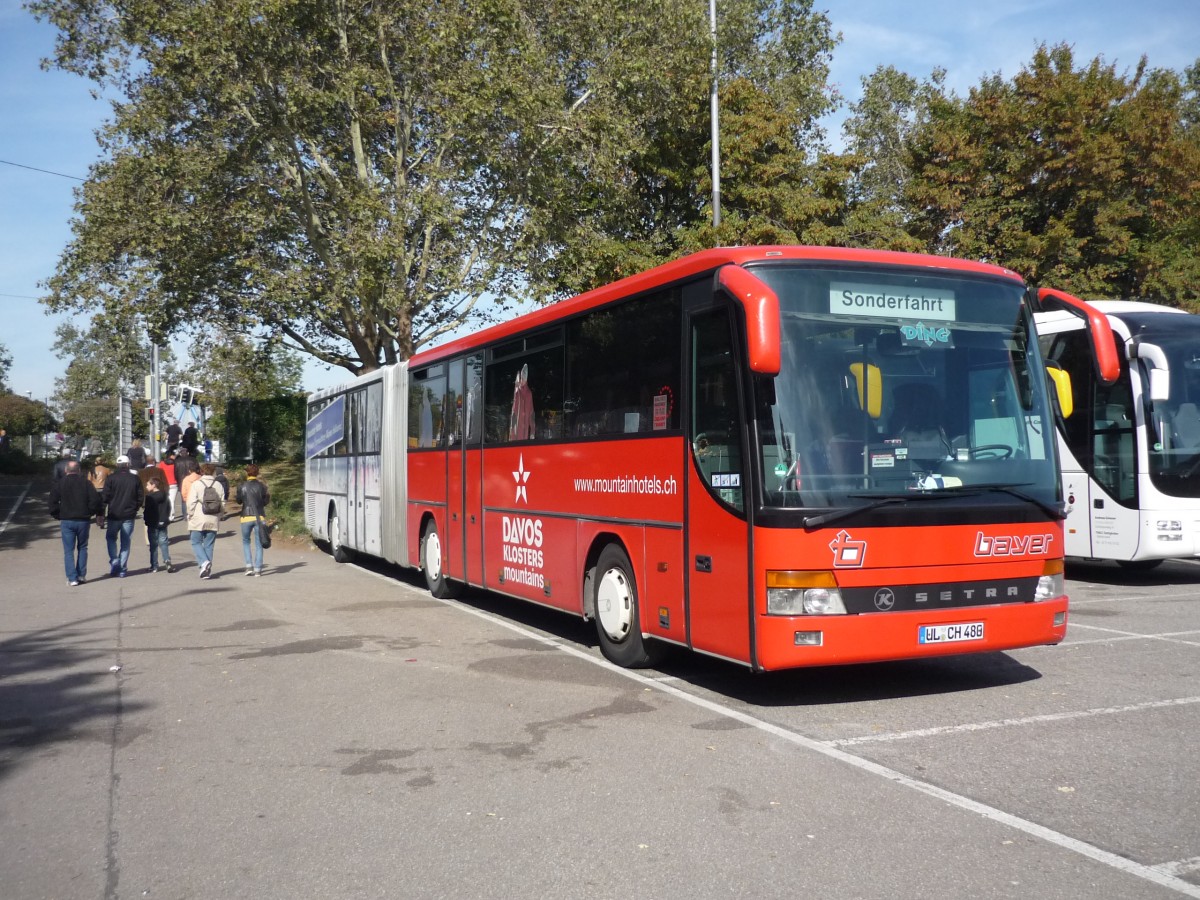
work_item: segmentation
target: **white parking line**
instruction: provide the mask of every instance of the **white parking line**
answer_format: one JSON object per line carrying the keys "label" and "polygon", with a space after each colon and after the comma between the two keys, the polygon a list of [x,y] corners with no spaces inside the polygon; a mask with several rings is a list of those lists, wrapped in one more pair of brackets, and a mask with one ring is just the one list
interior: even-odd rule
{"label": "white parking line", "polygon": [[1200,703],[1200,696],[1154,701],[1117,707],[1108,707],[974,723],[918,729],[902,732],[872,735],[828,741],[828,745],[840,747],[854,746],[871,743],[888,742],[958,733],[967,733],[1002,728],[1086,718],[1189,705]]}
{"label": "white parking line", "polygon": [[9,512],[3,523],[0,526],[0,535],[6,530],[27,494],[32,486],[32,482],[27,484]]}
{"label": "white parking line", "polygon": [[[681,701],[757,729],[801,748],[817,753],[902,786],[941,800],[948,804],[1025,833],[1124,873],[1172,890],[1182,895],[1200,900],[1200,887],[1157,867],[1146,866],[1028,820],[906,775],[900,772],[749,714],[726,707],[635,671],[618,667],[606,660],[492,614],[452,600],[442,600],[444,604],[594,665],[649,688],[663,692]],[[387,582],[405,591],[427,599],[430,594],[389,577],[357,566],[352,567]]]}
{"label": "white parking line", "polygon": [[[1084,629],[1102,632],[1116,636],[1120,639],[1134,639],[1155,640],[1191,646],[1200,646],[1200,641],[1191,641],[1179,639],[1184,635],[1200,635],[1200,631],[1193,630],[1178,632],[1154,634],[1147,634],[1131,632],[1072,622],[1069,627],[1077,629]],[[1090,641],[1093,643],[1102,641]]]}
{"label": "white parking line", "polygon": [[1193,874],[1200,872],[1200,857],[1194,857],[1190,859],[1164,863],[1154,866],[1154,868],[1167,874],[1174,876],[1181,876]]}

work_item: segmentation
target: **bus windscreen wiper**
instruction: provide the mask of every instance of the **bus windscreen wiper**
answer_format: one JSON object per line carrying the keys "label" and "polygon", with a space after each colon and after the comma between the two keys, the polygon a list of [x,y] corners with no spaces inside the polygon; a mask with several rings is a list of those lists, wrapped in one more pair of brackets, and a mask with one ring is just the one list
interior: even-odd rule
{"label": "bus windscreen wiper", "polygon": [[996,483],[972,484],[938,489],[942,492],[960,496],[969,496],[986,492],[994,492],[1008,494],[1036,506],[1050,517],[1056,520],[1064,520],[1067,516],[1062,504],[1054,505],[1049,504],[1021,490],[1026,485],[1022,484],[1017,485]]}
{"label": "bus windscreen wiper", "polygon": [[870,502],[858,506],[834,510],[820,515],[806,517],[803,521],[805,529],[813,529],[863,512],[867,512],[887,505],[904,502],[939,499],[941,495],[946,495],[945,491],[932,491],[897,495],[893,494],[880,495],[874,494],[849,494],[848,496],[859,498],[875,498]]}
{"label": "bus windscreen wiper", "polygon": [[802,522],[806,529],[817,528],[857,514],[901,502],[913,502],[975,495],[986,492],[1006,493],[1036,506],[1052,519],[1063,520],[1067,516],[1061,505],[1051,505],[1021,490],[1022,485],[996,484],[979,484],[943,488],[900,495],[852,494],[848,496],[874,498],[872,502],[853,507],[835,510],[820,515],[806,517]]}

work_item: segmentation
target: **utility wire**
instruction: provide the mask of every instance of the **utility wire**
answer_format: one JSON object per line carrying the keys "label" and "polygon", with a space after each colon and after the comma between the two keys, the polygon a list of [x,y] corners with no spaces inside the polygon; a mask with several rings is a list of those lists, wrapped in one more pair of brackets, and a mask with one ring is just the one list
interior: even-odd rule
{"label": "utility wire", "polygon": [[86,179],[76,176],[61,173],[0,159],[0,164],[8,165],[42,173],[79,181],[85,181]]}

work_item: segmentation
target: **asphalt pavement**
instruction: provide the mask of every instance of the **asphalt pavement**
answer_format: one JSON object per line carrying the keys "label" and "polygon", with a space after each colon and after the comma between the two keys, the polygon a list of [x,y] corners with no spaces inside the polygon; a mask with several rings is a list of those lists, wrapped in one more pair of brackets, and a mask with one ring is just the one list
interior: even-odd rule
{"label": "asphalt pavement", "polygon": [[148,551],[139,528],[127,579],[106,578],[103,534],[93,529],[88,584],[66,586],[57,526],[45,513],[45,485],[0,482],[0,897],[24,898],[765,898],[977,898],[1200,897],[1200,768],[1193,746],[1200,722],[1200,566],[1180,563],[1130,585],[1103,567],[1082,570],[1067,644],[1009,654],[756,676],[725,663],[684,654],[643,673],[616,670],[601,658],[589,623],[477,591],[458,601],[435,601],[412,574],[381,565],[339,565],[307,542],[275,541],[262,578],[245,578],[235,520],[227,519],[218,539],[213,579],[201,580],[181,526],[171,528],[175,574],[148,573]]}

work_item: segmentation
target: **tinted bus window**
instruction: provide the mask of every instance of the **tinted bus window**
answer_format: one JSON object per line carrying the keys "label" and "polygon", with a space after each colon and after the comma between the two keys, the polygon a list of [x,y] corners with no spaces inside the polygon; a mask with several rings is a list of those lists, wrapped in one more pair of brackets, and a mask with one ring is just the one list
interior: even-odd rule
{"label": "tinted bus window", "polygon": [[519,341],[494,350],[486,373],[485,428],[486,440],[490,443],[515,441],[556,439],[563,435],[564,406],[564,351],[560,340],[557,345],[547,346],[558,335],[557,330],[549,336],[545,333],[525,338],[525,347],[538,347],[497,360],[502,351],[517,352]]}
{"label": "tinted bus window", "polygon": [[568,324],[567,335],[569,369],[567,395],[567,434],[572,437],[671,430],[679,428],[678,404],[681,363],[681,315],[678,291],[669,291],[594,312]]}
{"label": "tinted bus window", "polygon": [[447,390],[445,367],[440,365],[411,373],[409,399],[409,448],[435,448],[444,445],[444,410]]}

